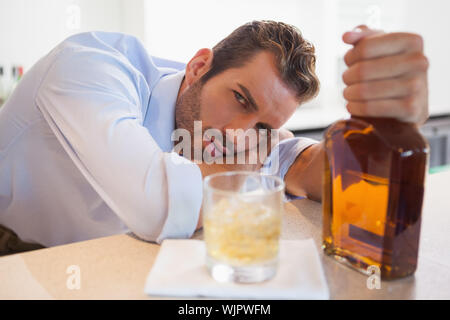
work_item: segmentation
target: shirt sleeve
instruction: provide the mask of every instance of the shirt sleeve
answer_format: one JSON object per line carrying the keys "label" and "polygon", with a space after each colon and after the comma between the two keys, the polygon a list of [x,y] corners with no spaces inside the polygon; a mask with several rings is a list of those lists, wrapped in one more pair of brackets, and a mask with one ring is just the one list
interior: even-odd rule
{"label": "shirt sleeve", "polygon": [[186,238],[192,236],[198,221],[202,198],[202,178],[199,166],[175,153],[164,153],[143,125],[143,103],[147,103],[150,95],[148,86],[143,75],[138,72],[122,57],[116,53],[105,54],[87,50],[74,50],[59,54],[43,79],[35,98],[36,106],[42,113],[54,133],[80,171],[100,196],[127,226],[131,231],[144,240],[160,242],[166,238]]}
{"label": "shirt sleeve", "polygon": [[[307,138],[296,137],[294,138],[286,139],[277,144],[273,149],[270,154],[264,162],[261,172],[274,175],[280,177],[283,181],[286,174],[290,167],[301,153],[309,147],[314,144],[318,143],[318,141],[313,139]],[[291,201],[297,199],[303,199],[306,197],[300,197],[294,196],[288,193],[285,193],[285,201]]]}

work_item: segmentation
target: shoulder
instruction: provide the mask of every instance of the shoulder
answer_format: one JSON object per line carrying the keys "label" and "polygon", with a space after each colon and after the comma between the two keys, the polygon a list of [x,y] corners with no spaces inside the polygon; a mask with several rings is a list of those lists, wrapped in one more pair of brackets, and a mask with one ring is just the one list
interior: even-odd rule
{"label": "shoulder", "polygon": [[140,51],[140,53],[146,53],[146,51],[139,39],[131,35],[115,32],[91,31],[82,33],[75,34],[67,38],[61,42],[60,47],[87,48],[95,49],[107,52],[112,52],[119,53],[125,56],[132,51]]}
{"label": "shoulder", "polygon": [[[140,43],[136,38],[125,34],[104,32],[88,32],[74,35],[66,39],[55,48],[49,57],[52,61],[43,81],[43,86],[50,85],[56,85],[62,89],[77,90],[81,88],[93,92],[112,92],[135,102],[141,100],[149,94],[149,82],[159,78],[159,70],[147,61]],[[140,60],[136,60],[135,56],[140,56]]]}
{"label": "shoulder", "polygon": [[[62,61],[69,66],[83,67],[80,65],[87,65],[90,67],[101,67],[107,65],[120,67],[128,70],[128,72],[142,72],[148,70],[141,70],[142,65],[147,64],[146,58],[149,58],[145,50],[139,40],[132,36],[120,33],[106,32],[87,32],[74,35],[61,42],[54,50],[54,55],[55,61]],[[135,56],[141,57],[141,61],[136,61]]]}

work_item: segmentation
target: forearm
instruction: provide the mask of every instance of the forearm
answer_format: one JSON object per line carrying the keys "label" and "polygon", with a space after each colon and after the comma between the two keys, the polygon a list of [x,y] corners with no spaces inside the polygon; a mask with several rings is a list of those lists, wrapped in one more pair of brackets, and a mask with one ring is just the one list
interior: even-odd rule
{"label": "forearm", "polygon": [[288,171],[285,177],[286,191],[291,194],[297,196],[305,196],[312,200],[321,201],[322,195],[322,187],[324,164],[324,142],[312,145],[300,154]]}

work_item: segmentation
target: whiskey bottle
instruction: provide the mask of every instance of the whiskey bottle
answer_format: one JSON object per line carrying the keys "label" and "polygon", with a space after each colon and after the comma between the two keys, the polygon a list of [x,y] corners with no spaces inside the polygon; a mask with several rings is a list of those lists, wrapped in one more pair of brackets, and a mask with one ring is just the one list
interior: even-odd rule
{"label": "whiskey bottle", "polygon": [[326,145],[323,202],[323,248],[325,253],[350,266],[366,274],[375,266],[379,268],[382,279],[395,279],[413,274],[417,266],[424,186],[428,163],[429,146],[427,142],[414,125],[387,118],[352,117],[349,119],[336,122],[325,132],[325,141]]}

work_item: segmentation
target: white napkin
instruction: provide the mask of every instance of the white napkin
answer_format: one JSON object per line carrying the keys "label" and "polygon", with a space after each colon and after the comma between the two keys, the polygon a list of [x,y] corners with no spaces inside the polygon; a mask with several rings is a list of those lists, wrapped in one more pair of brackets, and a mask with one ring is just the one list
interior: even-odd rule
{"label": "white napkin", "polygon": [[205,264],[206,251],[204,242],[200,240],[164,240],[153,267],[147,277],[144,293],[153,296],[200,297],[223,298],[285,299],[329,299],[329,292],[316,247],[312,239],[305,240],[280,240],[279,264],[277,274],[271,280],[255,284],[219,283],[211,277]]}

